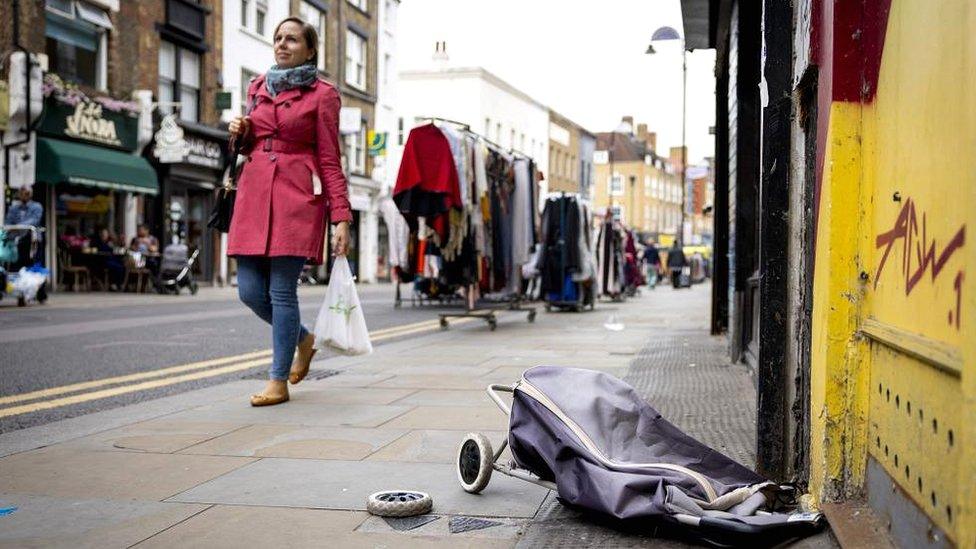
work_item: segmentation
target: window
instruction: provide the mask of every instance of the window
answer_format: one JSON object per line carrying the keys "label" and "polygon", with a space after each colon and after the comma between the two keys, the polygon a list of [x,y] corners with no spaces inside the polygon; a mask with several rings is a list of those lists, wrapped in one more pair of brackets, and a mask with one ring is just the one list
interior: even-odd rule
{"label": "window", "polygon": [[612,215],[614,219],[623,221],[623,207],[620,205],[613,205],[610,209]]}
{"label": "window", "polygon": [[46,1],[45,24],[45,52],[49,59],[49,70],[58,73],[64,80],[89,86],[103,90],[107,89],[107,35],[113,28],[110,18],[105,11],[90,5],[72,0]]}
{"label": "window", "polygon": [[384,86],[387,86],[389,83],[389,73],[391,69],[392,57],[390,54],[385,54],[384,57],[383,72],[382,81]]}
{"label": "window", "polygon": [[516,145],[516,133],[515,129],[511,129],[510,131],[509,142],[509,147],[510,149],[514,149]]}
{"label": "window", "polygon": [[160,106],[160,110],[165,113],[172,112],[172,106],[164,103],[176,103],[180,104],[179,117],[184,120],[195,122],[199,120],[200,80],[200,58],[199,54],[177,46],[171,42],[161,41],[159,53],[159,85],[158,96],[159,102],[164,104]]}
{"label": "window", "polygon": [[364,12],[368,12],[368,0],[347,0],[349,4],[353,5],[359,9]]}
{"label": "window", "polygon": [[346,69],[345,79],[346,83],[365,91],[366,85],[367,44],[366,38],[349,29],[346,34]]}
{"label": "window", "polygon": [[265,36],[266,30],[266,21],[268,8],[266,0],[257,0],[255,14],[255,32],[261,36]]}
{"label": "window", "polygon": [[319,41],[317,45],[318,63],[319,70],[325,71],[326,67],[326,46],[327,26],[326,13],[322,11],[308,2],[302,1],[299,5],[299,13],[301,18],[317,29]]}
{"label": "window", "polygon": [[623,195],[623,177],[619,174],[614,174],[609,181],[609,194],[614,195]]}
{"label": "window", "polygon": [[502,131],[502,125],[499,121],[497,124],[496,122],[496,130],[494,139],[496,143],[500,143],[501,139]]}
{"label": "window", "polygon": [[249,26],[250,0],[241,0],[241,26],[245,28]]}
{"label": "window", "polygon": [[491,127],[491,123],[490,118],[486,117],[485,119],[484,132],[485,137],[489,137]]}
{"label": "window", "polygon": [[652,193],[652,181],[650,175],[644,175],[644,197],[650,197]]}
{"label": "window", "polygon": [[241,115],[245,114],[247,110],[247,92],[252,78],[256,77],[258,74],[247,69],[242,69],[241,74],[240,99]]}
{"label": "window", "polygon": [[398,144],[403,146],[404,142],[404,121],[403,117],[398,117]]}
{"label": "window", "polygon": [[344,148],[346,165],[349,173],[364,175],[366,170],[365,161],[366,133],[367,122],[363,120],[360,130],[354,133],[344,135]]}

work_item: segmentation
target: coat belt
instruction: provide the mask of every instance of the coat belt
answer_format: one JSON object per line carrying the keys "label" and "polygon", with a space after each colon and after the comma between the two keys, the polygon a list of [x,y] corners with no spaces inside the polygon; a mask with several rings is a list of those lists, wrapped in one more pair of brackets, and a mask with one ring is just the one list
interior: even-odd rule
{"label": "coat belt", "polygon": [[259,138],[262,143],[261,150],[265,152],[274,152],[286,154],[309,153],[314,153],[314,146],[310,143],[298,141],[290,141],[277,139],[270,137]]}

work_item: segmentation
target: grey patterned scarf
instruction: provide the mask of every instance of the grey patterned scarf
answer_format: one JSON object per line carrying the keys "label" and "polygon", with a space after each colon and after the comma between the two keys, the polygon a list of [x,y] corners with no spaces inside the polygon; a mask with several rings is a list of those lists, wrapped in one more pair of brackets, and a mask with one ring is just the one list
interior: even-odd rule
{"label": "grey patterned scarf", "polygon": [[312,84],[317,75],[317,67],[313,64],[307,63],[295,67],[287,68],[279,68],[277,64],[273,66],[266,72],[265,85],[267,90],[272,97],[283,91]]}

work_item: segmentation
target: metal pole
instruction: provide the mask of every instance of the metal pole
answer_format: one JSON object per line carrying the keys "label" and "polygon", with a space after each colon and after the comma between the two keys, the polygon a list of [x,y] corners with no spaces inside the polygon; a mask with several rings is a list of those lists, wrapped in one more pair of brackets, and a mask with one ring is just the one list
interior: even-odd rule
{"label": "metal pole", "polygon": [[686,52],[684,40],[682,40],[682,80],[683,84],[682,101],[682,128],[681,173],[681,220],[679,231],[679,240],[683,246],[686,244],[683,240],[685,223],[686,207],[686,189],[687,185],[686,178],[687,160],[686,137],[686,105],[687,83]]}

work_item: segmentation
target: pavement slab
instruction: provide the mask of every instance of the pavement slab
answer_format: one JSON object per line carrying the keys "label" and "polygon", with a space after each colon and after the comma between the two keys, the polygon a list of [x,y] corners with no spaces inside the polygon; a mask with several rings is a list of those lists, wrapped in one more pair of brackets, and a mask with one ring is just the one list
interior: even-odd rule
{"label": "pavement slab", "polygon": [[442,464],[423,463],[356,461],[333,461],[266,458],[167,499],[172,502],[291,507],[344,510],[364,510],[367,496],[380,490],[407,489],[428,492],[434,499],[434,514],[458,514],[491,517],[529,518],[535,514],[548,491],[536,485],[499,474],[483,493],[476,495],[465,493],[458,484],[454,467]]}
{"label": "pavement slab", "polygon": [[394,402],[394,404],[416,406],[473,406],[480,407],[493,405],[493,401],[489,397],[484,389],[478,390],[427,389],[414,391],[408,396]]}
{"label": "pavement slab", "polygon": [[355,404],[376,404],[380,405],[391,404],[417,391],[413,389],[363,388],[355,387],[319,387],[315,385],[303,386],[292,390],[294,397],[304,403],[309,402],[338,405]]}
{"label": "pavement slab", "polygon": [[0,494],[0,504],[19,507],[16,512],[0,519],[0,547],[35,548],[64,548],[68,549],[116,547],[128,547],[207,509],[206,505],[97,499],[68,499],[17,494]]}
{"label": "pavement slab", "polygon": [[185,448],[198,444],[244,427],[243,424],[224,422],[186,421],[176,421],[166,418],[160,418],[102,432],[62,443],[58,446],[64,448],[74,448],[92,450],[140,451],[154,453],[174,453]]}
{"label": "pavement slab", "polygon": [[508,426],[508,417],[496,406],[485,406],[481,407],[465,406],[419,406],[383,425],[388,428],[407,429],[471,430],[506,430]]}
{"label": "pavement slab", "polygon": [[[526,523],[525,519],[494,518],[490,519],[480,519],[476,517],[469,517],[478,520],[489,520],[495,524],[489,528],[452,533],[450,529],[451,520],[469,518],[460,516],[443,516],[437,520],[426,523],[410,531],[410,535],[422,535],[440,538],[445,538],[461,545],[471,544],[478,547],[483,547],[482,543],[487,543],[493,540],[508,541],[514,544]],[[369,516],[357,529],[358,532],[371,532],[382,533],[396,530],[380,517]]]}
{"label": "pavement slab", "polygon": [[367,387],[392,378],[394,374],[361,372],[357,369],[351,370],[344,370],[341,375],[332,376],[322,380],[318,380],[312,383],[313,386],[346,387]]}
{"label": "pavement slab", "polygon": [[407,430],[340,427],[313,427],[294,425],[263,425],[252,425],[183,450],[183,454],[315,459],[360,460],[393,442],[407,433]]}
{"label": "pavement slab", "polygon": [[[402,374],[390,378],[384,381],[377,383],[371,386],[383,388],[404,388],[427,389],[467,389],[471,390],[482,389],[484,384],[479,380],[468,375],[447,374],[443,375],[421,374]],[[484,372],[488,371],[487,367]]]}
{"label": "pavement slab", "polygon": [[202,417],[206,417],[219,421],[253,424],[285,424],[292,425],[376,427],[410,410],[409,406],[351,404],[347,405],[333,404],[323,404],[310,399],[306,401],[299,389],[292,393],[291,400],[285,405],[265,407],[250,407],[246,395],[241,395],[239,399],[203,406],[172,415],[171,419],[183,421]]}
{"label": "pavement slab", "polygon": [[[463,438],[470,431],[460,430],[436,430],[424,429],[412,431],[368,457],[368,461],[382,461],[397,462],[401,461],[414,462],[440,463],[453,465],[457,459],[458,446]],[[504,431],[480,431],[485,435],[495,444],[500,444],[508,434]],[[503,456],[509,456],[507,448]]]}
{"label": "pavement slab", "polygon": [[[175,494],[251,463],[252,459],[237,457],[196,456],[137,452],[88,451],[65,448],[51,448],[17,454],[0,460],[0,484],[5,492],[12,494],[25,494],[83,498],[161,500]],[[65,474],[74,471],[80,474]]]}

